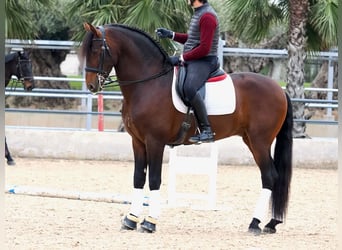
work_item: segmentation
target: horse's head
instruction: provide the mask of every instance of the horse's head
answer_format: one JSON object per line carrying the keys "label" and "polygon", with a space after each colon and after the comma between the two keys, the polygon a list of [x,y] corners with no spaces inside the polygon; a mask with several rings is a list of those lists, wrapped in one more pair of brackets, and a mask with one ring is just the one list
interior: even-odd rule
{"label": "horse's head", "polygon": [[107,78],[112,69],[113,65],[113,59],[111,55],[109,47],[106,40],[106,33],[104,27],[95,27],[88,23],[84,23],[84,27],[87,33],[83,41],[82,48],[82,53],[86,60],[86,64],[85,69],[86,72],[85,79],[88,89],[92,92],[96,92],[101,91],[103,87]]}
{"label": "horse's head", "polygon": [[20,81],[22,81],[25,90],[27,91],[31,91],[34,87],[34,81],[33,77],[31,60],[29,58],[28,54],[24,52],[18,52],[17,71],[17,76]]}

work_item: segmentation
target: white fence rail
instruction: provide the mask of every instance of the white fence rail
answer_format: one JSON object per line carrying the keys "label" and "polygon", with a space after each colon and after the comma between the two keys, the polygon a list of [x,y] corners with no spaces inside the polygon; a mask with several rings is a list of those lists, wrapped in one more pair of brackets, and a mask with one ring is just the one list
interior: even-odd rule
{"label": "white fence rail", "polygon": [[[92,94],[88,91],[63,90],[49,89],[35,89],[31,92],[26,92],[18,88],[14,91],[7,87],[5,94],[7,96],[31,96],[42,97],[65,98],[80,98],[84,107],[84,111],[58,110],[51,110],[15,108],[6,108],[5,112],[25,112],[46,114],[47,113],[62,114],[87,115],[85,128],[90,131],[91,125],[92,116],[104,115],[105,116],[120,116],[121,112],[96,112],[92,111],[92,100],[97,97]],[[338,50],[333,50],[326,52],[317,52],[309,54],[308,57],[315,60],[325,60],[329,61],[328,80],[328,88],[306,88],[305,91],[318,91],[327,93],[327,100],[299,99],[292,99],[292,102],[304,102],[307,107],[314,108],[326,108],[328,117],[332,113],[332,109],[338,109],[338,101],[333,99],[333,93],[339,91],[333,88],[333,62],[338,60]],[[26,48],[43,49],[56,49],[76,51],[81,43],[70,41],[30,40],[7,39],[5,42],[5,48],[10,49],[22,49]],[[229,48],[224,46],[224,41],[220,41],[219,58],[222,64],[224,56],[266,57],[273,58],[287,58],[287,51],[284,49],[280,50],[272,49]],[[35,76],[35,80],[73,81],[85,82],[83,78],[71,78],[55,77]],[[337,124],[337,121],[323,120],[309,120],[295,119],[294,122],[301,122],[317,124]],[[123,100],[120,92],[103,92],[103,99]]]}
{"label": "white fence rail", "polygon": [[[30,113],[53,114],[86,115],[86,123],[84,128],[87,130],[91,130],[92,126],[92,118],[100,115],[107,116],[121,116],[121,112],[114,112],[108,111],[100,112],[92,111],[93,107],[93,99],[97,99],[98,97],[88,91],[47,89],[35,89],[31,92],[27,92],[20,88],[14,89],[6,88],[5,95],[8,96],[22,96],[56,98],[77,98],[81,99],[84,106],[83,110],[59,110],[16,108],[5,108],[5,112],[18,113]],[[303,99],[292,99],[292,102],[304,102],[307,107],[317,108],[334,109],[338,108],[338,100]],[[122,100],[123,98],[120,91],[105,91],[103,94],[103,100]],[[322,124],[333,125],[337,124],[337,121],[331,120],[312,120],[294,119],[294,122],[302,122],[314,124]],[[317,89],[309,88],[306,90],[325,92],[329,91],[336,92],[338,91],[335,89]],[[39,79],[43,79],[43,77],[39,77]]]}

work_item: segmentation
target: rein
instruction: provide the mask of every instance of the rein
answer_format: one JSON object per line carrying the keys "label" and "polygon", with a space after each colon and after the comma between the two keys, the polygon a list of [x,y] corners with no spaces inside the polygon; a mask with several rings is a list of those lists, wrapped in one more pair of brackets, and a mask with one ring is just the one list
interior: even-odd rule
{"label": "rein", "polygon": [[105,87],[118,86],[123,86],[133,84],[135,84],[151,80],[158,78],[166,74],[172,70],[174,68],[172,67],[168,67],[170,68],[165,68],[160,72],[154,75],[138,80],[124,80],[126,81],[118,80],[119,79],[114,80],[110,79],[111,76],[108,77],[103,85],[104,89]]}
{"label": "rein", "polygon": [[103,68],[104,60],[106,51],[108,53],[111,58],[112,56],[109,50],[109,46],[107,44],[105,37],[105,30],[103,26],[99,26],[98,28],[101,32],[102,33],[102,37],[98,39],[93,39],[93,41],[102,41],[101,53],[100,58],[99,67],[97,68],[90,67],[86,66],[84,71],[97,73],[98,80],[100,84],[100,88],[102,89],[107,87],[116,86],[121,86],[140,83],[155,79],[160,77],[166,74],[172,70],[174,66],[171,66],[167,68],[164,67],[162,71],[158,73],[148,77],[142,79],[136,80],[117,80],[119,79],[112,80],[111,77],[108,72],[104,71]]}

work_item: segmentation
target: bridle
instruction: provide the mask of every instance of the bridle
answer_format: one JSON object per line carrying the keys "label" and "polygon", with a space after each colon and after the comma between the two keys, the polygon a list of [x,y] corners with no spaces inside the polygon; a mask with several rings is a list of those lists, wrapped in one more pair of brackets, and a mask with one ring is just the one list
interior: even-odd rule
{"label": "bridle", "polygon": [[19,82],[24,85],[24,81],[33,81],[33,77],[31,73],[31,75],[26,75],[24,74],[28,72],[24,72],[23,67],[23,65],[28,64],[27,68],[30,66],[31,62],[31,60],[30,59],[22,58],[22,54],[18,53],[16,58],[16,62],[17,61],[15,66],[16,68],[16,73],[14,75],[12,72],[12,76],[13,75],[17,76],[17,80],[13,79],[11,79],[11,77],[7,80],[11,80],[16,83],[15,84],[14,88],[16,88]]}
{"label": "bridle", "polygon": [[119,86],[132,84],[139,83],[158,78],[166,74],[172,70],[174,66],[171,66],[167,68],[162,68],[164,69],[160,72],[151,76],[138,80],[126,80],[126,81],[115,79],[114,81],[109,74],[111,72],[107,72],[103,69],[104,61],[106,54],[108,54],[111,58],[112,56],[105,38],[105,30],[103,26],[98,26],[100,27],[97,27],[101,32],[102,35],[101,38],[94,38],[93,41],[102,41],[101,52],[99,64],[100,65],[96,68],[85,66],[85,71],[88,72],[92,72],[97,73],[98,82],[100,86],[100,90],[101,90],[106,87],[109,87],[109,85],[114,86]]}
{"label": "bridle", "polygon": [[25,63],[29,65],[31,64],[31,60],[29,59],[22,59],[20,55],[18,57],[18,62],[16,68],[17,66],[18,77],[19,81],[23,82],[25,80],[32,81],[33,79],[33,77],[31,76],[25,76],[23,70],[23,64],[25,64]]}
{"label": "bridle", "polygon": [[106,42],[105,35],[105,30],[102,25],[97,28],[101,31],[103,37],[99,38],[94,38],[93,41],[102,41],[101,52],[99,64],[98,68],[96,68],[86,66],[84,71],[97,73],[98,80],[100,84],[100,86],[103,85],[105,85],[106,80],[108,79],[109,73],[103,70],[103,69],[105,54],[108,53],[110,57],[112,57],[110,53],[109,48]]}

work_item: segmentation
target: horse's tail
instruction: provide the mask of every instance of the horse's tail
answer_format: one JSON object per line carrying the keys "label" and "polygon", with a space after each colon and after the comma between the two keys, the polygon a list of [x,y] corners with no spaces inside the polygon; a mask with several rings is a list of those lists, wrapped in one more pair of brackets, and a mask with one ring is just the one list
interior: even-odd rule
{"label": "horse's tail", "polygon": [[274,164],[279,176],[274,185],[272,193],[272,205],[273,215],[275,219],[282,221],[286,214],[288,203],[290,187],[291,178],[292,174],[292,149],[293,141],[292,137],[293,121],[293,114],[291,101],[289,96],[286,93],[287,103],[287,113],[281,129],[276,137],[276,141],[274,153]]}

